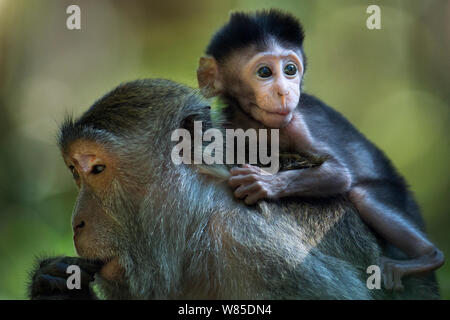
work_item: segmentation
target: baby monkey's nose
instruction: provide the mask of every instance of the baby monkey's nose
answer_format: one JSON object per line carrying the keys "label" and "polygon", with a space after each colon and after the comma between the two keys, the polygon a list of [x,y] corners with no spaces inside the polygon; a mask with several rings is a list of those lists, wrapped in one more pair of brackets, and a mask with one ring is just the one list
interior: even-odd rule
{"label": "baby monkey's nose", "polygon": [[286,97],[288,93],[287,94],[283,94],[279,93],[278,94],[280,98],[282,107],[283,106],[286,106]]}

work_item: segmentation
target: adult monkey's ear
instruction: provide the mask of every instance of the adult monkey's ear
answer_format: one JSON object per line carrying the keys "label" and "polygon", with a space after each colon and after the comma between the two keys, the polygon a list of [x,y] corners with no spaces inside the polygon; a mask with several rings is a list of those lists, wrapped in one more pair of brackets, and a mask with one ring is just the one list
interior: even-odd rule
{"label": "adult monkey's ear", "polygon": [[199,66],[197,70],[197,77],[200,90],[203,95],[208,98],[216,96],[220,94],[222,89],[222,83],[220,79],[218,69],[218,65],[216,61],[213,57],[210,56],[200,57]]}

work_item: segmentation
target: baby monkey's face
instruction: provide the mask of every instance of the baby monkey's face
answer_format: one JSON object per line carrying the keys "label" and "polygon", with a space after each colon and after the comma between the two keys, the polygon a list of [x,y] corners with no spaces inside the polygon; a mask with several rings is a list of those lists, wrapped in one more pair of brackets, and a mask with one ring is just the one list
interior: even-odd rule
{"label": "baby monkey's face", "polygon": [[261,122],[268,127],[273,128],[281,128],[287,125],[292,118],[292,115],[299,102],[300,96],[300,85],[303,74],[303,68],[302,57],[294,51],[275,45],[265,51],[258,53],[248,60],[242,62],[240,80],[249,89],[246,97],[242,93],[236,93],[239,102],[242,108],[255,119]]}

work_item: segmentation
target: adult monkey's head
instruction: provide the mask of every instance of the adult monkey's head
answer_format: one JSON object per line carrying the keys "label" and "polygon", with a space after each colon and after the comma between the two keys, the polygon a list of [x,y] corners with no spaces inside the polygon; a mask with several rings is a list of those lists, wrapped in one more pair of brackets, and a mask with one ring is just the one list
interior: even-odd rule
{"label": "adult monkey's head", "polygon": [[[152,188],[161,189],[174,181],[173,177],[166,177],[175,170],[168,170],[169,166],[174,166],[170,160],[170,156],[174,142],[170,141],[171,132],[183,126],[192,117],[207,123],[209,115],[209,107],[199,94],[187,87],[167,80],[148,79],[134,81],[120,85],[100,99],[77,120],[67,119],[60,128],[59,137],[59,144],[65,164],[71,172],[79,191],[72,217],[72,224],[76,251],[81,257],[102,262],[103,266],[100,272],[101,279],[119,283],[128,275],[135,277],[146,273],[135,268],[146,268],[149,273],[157,262],[150,258],[153,249],[149,243],[158,248],[158,242],[165,239],[151,239],[151,226],[158,225],[157,221],[151,225],[147,220],[157,219],[161,212],[152,212],[154,208],[161,207],[164,200]],[[140,257],[146,262],[138,264],[136,257]]]}
{"label": "adult monkey's head", "polygon": [[229,22],[214,35],[206,51],[207,56],[200,58],[199,67],[197,71],[199,86],[203,94],[207,97],[219,96],[236,99],[241,108],[253,118],[271,128],[279,128],[288,124],[292,117],[292,113],[297,106],[300,98],[301,81],[305,70],[306,62],[302,47],[304,36],[301,24],[292,15],[274,9],[251,14],[243,13],[235,13],[231,15]]}

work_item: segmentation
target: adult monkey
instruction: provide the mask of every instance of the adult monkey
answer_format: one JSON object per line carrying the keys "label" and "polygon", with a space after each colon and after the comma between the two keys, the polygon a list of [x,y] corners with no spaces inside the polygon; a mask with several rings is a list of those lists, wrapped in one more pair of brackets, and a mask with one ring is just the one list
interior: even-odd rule
{"label": "adult monkey", "polygon": [[304,33],[301,24],[292,16],[276,10],[268,10],[252,14],[236,13],[231,16],[230,21],[214,35],[206,51],[209,56],[201,58],[198,73],[199,86],[206,96],[220,96],[226,101],[229,126],[233,128],[280,128],[280,150],[308,154],[319,160],[318,164],[309,168],[282,172],[274,175],[266,175],[257,167],[246,165],[242,168],[234,168],[229,183],[235,190],[234,195],[251,205],[262,199],[277,199],[291,196],[324,198],[336,195],[347,195],[365,222],[377,232],[383,239],[406,253],[410,259],[380,258],[384,283],[387,289],[402,290],[401,277],[408,275],[430,272],[444,264],[444,254],[425,237],[419,209],[403,178],[398,174],[386,156],[360,133],[341,115],[317,99],[301,92],[301,84],[306,65],[306,59],[303,50]]}
{"label": "adult monkey", "polygon": [[[122,84],[100,99],[76,121],[69,119],[61,126],[59,142],[64,160],[79,188],[79,192],[72,218],[75,246],[81,258],[59,257],[42,260],[32,274],[29,296],[34,299],[84,299],[95,298],[90,286],[94,274],[102,295],[107,298],[122,299],[212,298],[303,299],[438,298],[436,285],[427,279],[409,279],[404,293],[395,296],[383,290],[369,290],[366,286],[366,268],[378,258],[379,248],[374,238],[345,199],[313,200],[301,202],[293,199],[277,203],[267,202],[264,212],[255,206],[249,207],[234,198],[228,185],[216,177],[218,171],[212,170],[208,174],[200,173],[195,165],[174,165],[170,156],[176,142],[171,141],[171,132],[181,127],[191,128],[192,121],[202,121],[205,131],[211,124],[208,104],[194,90],[167,80],[142,80]],[[80,265],[82,272],[82,290],[68,290],[66,268],[72,264]]]}

